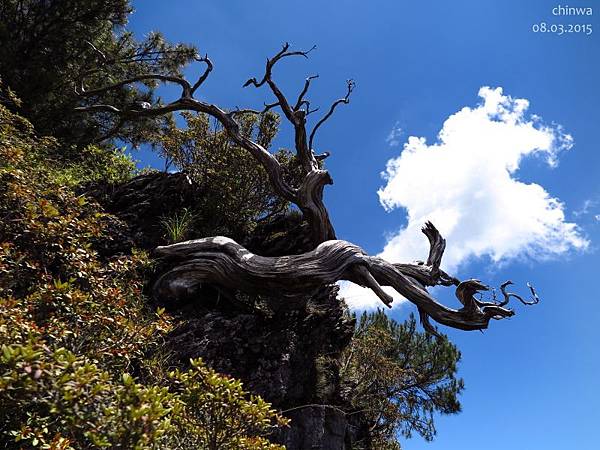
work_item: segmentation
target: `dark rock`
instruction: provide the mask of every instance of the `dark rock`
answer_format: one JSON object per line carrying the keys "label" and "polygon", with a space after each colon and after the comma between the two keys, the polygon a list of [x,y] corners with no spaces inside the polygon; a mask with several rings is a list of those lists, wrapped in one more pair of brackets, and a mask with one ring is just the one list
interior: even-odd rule
{"label": "dark rock", "polygon": [[293,212],[273,219],[267,222],[259,223],[257,227],[252,234],[248,236],[240,243],[254,253],[263,256],[279,256],[297,254],[303,253],[312,250],[313,246],[309,226],[307,222],[302,221],[302,216]]}
{"label": "dark rock", "polygon": [[93,197],[110,213],[115,215],[128,226],[130,239],[134,242],[137,247],[149,250],[166,243],[164,236],[164,230],[161,224],[162,218],[169,217],[187,207],[193,207],[198,194],[184,173],[149,172],[138,176],[127,182],[119,185],[96,185],[88,187],[85,193]]}
{"label": "dark rock", "polygon": [[179,365],[186,364],[190,358],[201,357],[217,371],[231,375],[244,381],[246,388],[260,395],[277,407],[283,409],[306,403],[337,401],[337,380],[330,376],[323,383],[322,366],[317,363],[320,356],[336,357],[348,344],[353,331],[353,323],[345,311],[345,307],[337,297],[337,287],[330,287],[308,301],[304,310],[284,311],[270,316],[254,312],[237,311],[223,299],[220,307],[210,307],[214,300],[203,299],[207,307],[204,312],[196,311],[195,317],[182,322],[169,338],[167,344],[175,356]]}
{"label": "dark rock", "polygon": [[348,450],[352,448],[352,434],[344,412],[336,408],[319,405],[314,405],[301,408],[288,412],[287,415],[291,420],[294,425],[289,429],[282,432],[278,439],[281,443],[285,445],[287,450],[324,449]]}
{"label": "dark rock", "polygon": [[286,446],[286,450],[305,450],[309,449],[326,450],[344,450],[359,449],[366,450],[372,448],[368,438],[369,432],[367,424],[359,414],[347,415],[345,411],[335,406],[313,404],[298,407],[285,412],[286,416],[290,418],[293,425],[289,428],[281,430],[272,440],[276,441]]}
{"label": "dark rock", "polygon": [[[270,298],[223,295],[214,287],[204,286],[191,297],[175,304],[169,299],[157,299],[179,320],[179,324],[164,344],[173,364],[185,368],[191,358],[200,357],[217,371],[241,379],[246,389],[263,397],[291,419],[291,427],[279,431],[272,439],[286,445],[289,450],[314,449],[329,450],[348,449],[369,434],[359,415],[344,414],[345,400],[340,392],[337,360],[350,341],[355,326],[342,300],[337,297],[338,288],[334,286],[325,287],[314,296],[294,302],[292,307],[281,308],[282,301],[274,295]],[[139,176],[120,186],[97,186],[89,191],[107,210],[117,216],[125,225],[119,229],[116,241],[124,248],[133,244],[149,250],[165,242],[159,220],[185,208],[193,208],[198,195],[184,174],[155,172]],[[238,240],[250,250],[263,256],[277,256],[302,253],[311,249],[310,235],[307,225],[298,214],[291,213],[258,224],[253,233]],[[157,275],[165,268],[158,264]]]}

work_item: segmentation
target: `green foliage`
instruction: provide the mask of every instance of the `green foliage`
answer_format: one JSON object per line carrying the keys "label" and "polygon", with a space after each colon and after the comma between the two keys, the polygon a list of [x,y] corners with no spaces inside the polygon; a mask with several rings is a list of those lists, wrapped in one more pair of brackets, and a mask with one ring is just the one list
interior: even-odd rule
{"label": "green foliage", "polygon": [[189,209],[185,208],[171,216],[161,219],[161,224],[165,232],[165,236],[170,244],[180,242],[186,239],[191,231],[194,220],[194,216]]}
{"label": "green foliage", "polygon": [[26,345],[1,345],[0,363],[0,423],[6,431],[0,438],[0,443],[26,448],[32,447],[58,449],[93,448],[147,449],[166,448],[196,448],[216,450],[252,450],[283,449],[259,435],[270,431],[274,426],[284,426],[288,421],[277,415],[263,399],[250,396],[243,390],[240,382],[219,375],[204,365],[201,360],[192,360],[192,368],[188,370],[171,372],[164,386],[140,384],[128,372],[117,377],[87,359],[62,348],[52,350],[47,346],[31,342]]}
{"label": "green foliage", "polygon": [[[198,430],[194,435],[188,435],[178,443],[183,448],[205,448],[211,450],[221,449],[226,450],[273,449],[284,448],[272,444],[266,439],[258,435],[262,432],[271,429],[274,424],[281,426],[287,425],[288,420],[276,415],[275,410],[271,409],[270,405],[259,397],[250,396],[243,390],[241,382],[237,380],[223,377],[204,365],[199,361],[192,361],[192,369],[186,372],[178,370],[168,373],[170,378],[184,405],[184,412],[177,417],[176,426],[184,430],[191,429]],[[202,404],[201,408],[195,407]]]}
{"label": "green foliage", "polygon": [[104,447],[129,449],[155,448],[156,444],[165,442],[169,431],[173,430],[170,417],[178,412],[181,405],[179,399],[166,388],[154,386],[148,387],[135,383],[130,375],[124,374],[120,379],[101,369],[86,358],[77,356],[64,348],[52,349],[38,342],[21,345],[3,345],[0,357],[0,387],[5,393],[0,396],[1,407],[0,420],[7,434],[0,437],[7,444],[11,440],[20,447],[56,448],[58,441],[63,445],[57,448],[100,448]]}
{"label": "green foliage", "polygon": [[110,184],[116,184],[124,182],[133,177],[137,172],[135,161],[125,152],[125,148],[106,149],[91,144],[78,150],[76,154],[53,154],[52,170],[54,174],[54,179],[57,184],[72,187],[93,182],[104,182]]}
{"label": "green foliage", "polygon": [[433,413],[452,414],[460,412],[460,404],[457,397],[464,387],[462,379],[456,379],[457,365],[460,359],[460,351],[445,338],[437,339],[417,331],[414,316],[400,324],[386,316],[382,310],[368,314],[364,312],[357,323],[352,343],[344,353],[340,373],[341,379],[356,411],[364,411],[371,424],[375,447],[379,449],[399,448],[396,437],[399,433],[408,438],[415,431],[427,440],[432,440],[435,435]]}
{"label": "green foliage", "polygon": [[[132,11],[129,0],[3,0],[0,4],[0,42],[11,44],[0,46],[0,73],[4,81],[23,101],[21,106],[7,98],[0,98],[2,103],[19,112],[30,120],[41,134],[53,135],[63,142],[74,143],[79,147],[95,142],[107,135],[137,143],[145,139],[146,134],[158,129],[159,119],[147,119],[134,122],[120,120],[104,115],[85,117],[73,109],[83,102],[76,92],[82,86],[81,79],[86,78],[85,86],[88,90],[144,73],[178,74],[183,65],[191,61],[196,53],[192,46],[168,44],[159,33],[151,33],[141,42],[136,41],[131,33],[124,30],[128,16]],[[154,84],[147,83],[118,89],[86,100],[110,104],[131,105],[144,101],[152,101]]]}
{"label": "green foliage", "polygon": [[[200,193],[196,207],[203,229],[196,230],[199,235],[220,234],[238,237],[247,235],[257,220],[264,219],[285,211],[288,207],[288,203],[275,194],[265,169],[247,151],[232,141],[221,127],[204,114],[182,113],[186,123],[186,128],[177,128],[173,124],[156,138],[164,155],[170,163],[186,173],[198,189]],[[269,148],[278,130],[279,117],[271,113],[261,115],[245,114],[239,118],[243,134],[253,138],[265,148]],[[286,176],[293,181],[299,169],[290,152],[280,150],[276,156],[287,171]]]}
{"label": "green foliage", "polygon": [[[162,310],[154,311],[142,295],[144,279],[151,265],[148,256],[140,252],[103,259],[94,250],[96,243],[111,240],[110,231],[117,219],[105,213],[93,200],[76,194],[69,185],[98,179],[111,180],[125,167],[130,167],[117,153],[113,158],[92,148],[81,154],[81,161],[48,157],[62,154],[55,139],[37,137],[29,123],[0,105],[0,447],[62,449],[95,448],[146,449],[171,448],[189,448],[191,442],[201,448],[277,449],[263,435],[285,422],[262,400],[248,395],[238,382],[214,373],[199,361],[193,361],[191,370],[170,372],[160,357],[161,342],[174,325],[172,318]],[[93,163],[99,157],[103,168],[85,167],[86,157]],[[209,446],[216,439],[220,447]]]}

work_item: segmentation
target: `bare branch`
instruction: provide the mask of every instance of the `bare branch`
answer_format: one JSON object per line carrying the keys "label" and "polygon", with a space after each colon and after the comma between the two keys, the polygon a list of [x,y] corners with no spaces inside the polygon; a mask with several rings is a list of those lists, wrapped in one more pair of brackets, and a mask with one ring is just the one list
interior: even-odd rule
{"label": "bare branch", "polygon": [[203,74],[199,78],[196,82],[191,88],[190,95],[193,96],[196,90],[202,85],[209,75],[213,69],[213,65],[211,61],[208,57],[208,54],[203,57],[196,58],[197,61],[206,63],[206,68]]}
{"label": "bare branch", "polygon": [[463,330],[479,330],[487,328],[490,320],[511,317],[515,313],[498,305],[479,307],[472,295],[488,288],[477,280],[467,280],[460,283],[456,291],[457,296],[463,305],[461,309],[448,308],[430,296],[418,280],[404,274],[393,265],[380,258],[369,256],[359,247],[346,241],[332,240],[322,243],[314,250],[303,254],[280,257],[263,257],[255,255],[231,239],[223,237],[215,237],[194,240],[157,248],[156,253],[174,265],[172,269],[160,276],[153,287],[155,296],[165,299],[174,299],[191,296],[202,283],[213,283],[226,289],[237,289],[245,293],[271,295],[276,292],[278,297],[290,299],[307,296],[326,285],[345,280],[371,288],[387,306],[391,303],[391,297],[382,290],[381,286],[390,286],[399,293],[417,306],[424,328],[437,336],[437,331],[429,322],[430,317],[439,323]]}
{"label": "bare branch", "polygon": [[91,47],[93,51],[99,55],[104,62],[107,62],[107,58],[105,54],[96,47],[91,41],[87,40],[85,42]]}
{"label": "bare branch", "polygon": [[267,60],[265,73],[263,77],[259,83],[255,78],[250,78],[244,83],[243,87],[246,87],[252,84],[256,87],[260,87],[271,78],[272,70],[273,66],[281,59],[285,57],[294,56],[302,56],[308,59],[308,54],[315,49],[316,49],[316,45],[307,51],[296,51],[288,52],[290,44],[286,42],[282,47],[282,49],[272,58]]}
{"label": "bare branch", "polygon": [[330,153],[328,152],[324,152],[324,153],[316,155],[315,154],[315,159],[318,161],[322,161],[329,157],[330,155]]}
{"label": "bare branch", "polygon": [[257,86],[267,83],[278,98],[276,102],[264,105],[263,114],[279,105],[295,128],[295,146],[298,158],[305,174],[305,179],[299,188],[292,187],[283,178],[283,171],[278,161],[264,148],[249,138],[242,135],[235,118],[245,113],[262,114],[255,109],[237,109],[228,113],[214,105],[194,99],[193,95],[197,88],[202,85],[213,68],[211,61],[206,57],[196,59],[207,64],[206,69],[193,86],[183,78],[174,76],[157,74],[148,74],[130,78],[110,85],[86,91],[82,86],[80,93],[81,97],[93,97],[132,83],[152,80],[178,84],[182,89],[181,98],[165,105],[138,104],[118,107],[112,105],[98,104],[82,106],[76,110],[91,112],[106,112],[119,115],[123,118],[132,119],[139,117],[153,117],[177,111],[188,110],[208,114],[219,121],[233,141],[250,152],[265,168],[277,193],[285,199],[298,205],[309,221],[314,234],[313,238],[316,245],[328,239],[335,239],[335,234],[326,209],[323,203],[323,188],[325,184],[332,184],[331,178],[327,172],[320,169],[318,162],[308,147],[305,124],[307,114],[312,112],[307,102],[307,110],[293,111],[286,99],[271,78],[272,67],[279,60],[288,56],[306,56],[311,51],[288,51],[290,45],[286,44],[278,54],[267,62],[265,73],[262,81],[250,80],[244,85],[253,84]]}
{"label": "bare branch", "polygon": [[[303,100],[305,95],[308,91],[311,81],[319,77],[319,75],[314,75],[306,78],[304,86],[298,97],[297,101],[294,107],[295,111],[299,110],[302,105],[306,103],[308,105],[310,104],[309,103]],[[309,109],[308,107],[307,110]]]}
{"label": "bare branch", "polygon": [[540,302],[540,299],[537,294],[533,286],[529,282],[527,285],[530,291],[532,296],[532,300],[528,301],[524,300],[521,296],[515,293],[509,292],[506,291],[506,287],[515,283],[509,280],[501,284],[500,289],[504,297],[503,301],[498,303],[498,306],[504,306],[509,303],[510,297],[514,297],[515,298],[525,305],[534,305]]}
{"label": "bare branch", "polygon": [[303,101],[304,104],[306,104],[306,117],[315,112],[320,111],[318,110],[321,108],[317,107],[313,109],[310,108],[310,103],[307,101]]}
{"label": "bare branch", "polygon": [[332,104],[329,110],[325,116],[321,119],[317,123],[312,131],[310,135],[309,142],[309,148],[313,150],[313,143],[314,137],[316,133],[320,126],[328,120],[334,112],[338,105],[342,104],[348,104],[350,96],[355,86],[355,82],[350,78],[347,82],[347,91],[345,97],[339,99]]}
{"label": "bare branch", "polygon": [[312,170],[318,169],[318,164],[313,155],[307,142],[306,119],[307,114],[313,112],[307,103],[307,111],[299,109],[304,103],[303,98],[309,88],[311,80],[317,77],[313,76],[306,79],[305,84],[294,107],[291,106],[286,97],[272,78],[272,71],[275,64],[283,58],[293,56],[302,56],[307,58],[309,53],[317,47],[315,45],[309,51],[289,51],[289,44],[285,43],[280,51],[273,57],[266,60],[265,74],[259,82],[255,77],[247,80],[243,87],[251,85],[256,87],[260,87],[266,83],[269,87],[277,99],[276,105],[280,107],[285,117],[294,127],[295,143],[295,147],[297,155],[304,172],[308,174]]}
{"label": "bare branch", "polygon": [[237,108],[237,109],[230,111],[229,114],[230,116],[235,117],[239,115],[249,114],[253,114],[260,115],[261,111],[245,108],[247,109],[241,109]]}
{"label": "bare branch", "polygon": [[241,109],[239,107],[234,110],[233,109],[230,113],[232,116],[241,115],[248,113],[250,113],[258,115],[264,114],[269,111],[273,108],[279,105],[278,101],[277,103],[266,104],[265,102],[263,109],[259,111],[259,110],[249,108]]}
{"label": "bare branch", "polygon": [[427,265],[431,266],[437,271],[440,267],[441,261],[446,245],[446,241],[442,237],[438,231],[429,220],[422,229],[422,231],[427,237],[429,241],[430,245],[430,250],[427,261]]}
{"label": "bare branch", "polygon": [[392,308],[393,297],[384,292],[382,288],[377,281],[369,271],[367,267],[363,265],[356,265],[354,268],[354,278],[358,281],[360,285],[370,288],[380,299],[388,308]]}
{"label": "bare branch", "polygon": [[419,315],[419,319],[422,326],[425,331],[439,338],[442,338],[442,336],[437,330],[431,323],[429,319],[430,318],[428,314],[423,310],[424,309],[419,307],[417,308]]}
{"label": "bare branch", "polygon": [[188,98],[192,98],[196,90],[202,85],[209,75],[213,68],[213,65],[207,55],[203,57],[197,57],[196,61],[206,63],[207,66],[205,70],[193,86],[184,78],[172,75],[154,74],[146,74],[133,77],[96,89],[88,90],[84,89],[84,76],[88,76],[92,73],[86,73],[81,77],[80,90],[76,90],[77,94],[86,97],[96,96],[121,87],[138,82],[149,81],[151,80],[165,83],[169,82],[181,85],[182,91],[181,97]]}
{"label": "bare branch", "polygon": [[262,111],[263,114],[276,107],[280,105],[279,101],[274,103],[269,103],[271,104],[264,103],[264,107]]}
{"label": "bare branch", "polygon": [[99,95],[123,86],[142,81],[153,80],[164,82],[172,82],[180,85],[184,91],[188,91],[192,88],[187,81],[179,77],[156,74],[147,74],[138,76],[123,80],[118,82],[101,88],[89,90],[84,90],[78,94],[84,97],[89,97]]}
{"label": "bare branch", "polygon": [[290,45],[286,42],[280,51],[272,59],[267,59],[266,63],[265,74],[259,83],[255,78],[251,78],[244,83],[243,88],[252,85],[258,88],[267,83],[273,93],[276,97],[281,108],[284,114],[289,121],[296,126],[297,124],[297,120],[294,114],[294,111],[289,104],[286,98],[272,78],[272,70],[275,64],[280,60],[286,57],[295,56],[301,56],[308,58],[309,53],[317,47],[315,45],[307,51],[288,51]]}
{"label": "bare branch", "polygon": [[79,107],[73,108],[77,111],[84,112],[108,112],[117,114],[121,114],[124,112],[119,109],[111,105],[100,104],[88,105],[90,106]]}

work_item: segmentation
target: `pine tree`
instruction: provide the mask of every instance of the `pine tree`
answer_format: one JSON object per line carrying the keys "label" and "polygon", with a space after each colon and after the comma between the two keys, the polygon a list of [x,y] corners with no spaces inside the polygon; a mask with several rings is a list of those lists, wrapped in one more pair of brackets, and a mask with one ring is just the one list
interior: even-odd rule
{"label": "pine tree", "polygon": [[[12,90],[22,101],[21,107],[0,99],[7,106],[30,120],[39,133],[53,136],[67,143],[84,144],[118,138],[138,144],[158,128],[158,119],[150,118],[133,122],[125,118],[116,119],[111,116],[87,120],[73,109],[82,103],[81,91],[83,78],[92,83],[99,80],[109,84],[144,73],[164,75],[179,75],[182,67],[197,55],[193,46],[168,44],[160,33],[151,33],[142,41],[138,41],[124,28],[132,9],[128,0],[3,0],[0,5],[0,75],[4,85]],[[115,101],[135,108],[153,100],[153,88],[156,84],[149,81],[144,84],[139,83],[134,87],[120,87],[98,95],[86,98],[86,102],[110,103]]]}
{"label": "pine tree", "polygon": [[370,423],[375,448],[394,448],[399,434],[410,438],[414,432],[431,441],[435,435],[434,413],[453,414],[460,412],[461,407],[457,397],[463,388],[463,380],[456,377],[457,365],[460,359],[460,352],[446,337],[436,338],[417,330],[414,315],[403,323],[399,323],[385,315],[382,309],[372,313],[363,313],[357,323],[352,342],[343,355],[340,374],[344,387],[355,411],[363,411]]}

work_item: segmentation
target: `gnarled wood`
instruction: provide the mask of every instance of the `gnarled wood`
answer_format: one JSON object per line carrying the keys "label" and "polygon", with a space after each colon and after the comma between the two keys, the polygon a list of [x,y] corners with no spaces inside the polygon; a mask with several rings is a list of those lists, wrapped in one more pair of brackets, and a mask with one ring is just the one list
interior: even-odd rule
{"label": "gnarled wood", "polygon": [[[387,306],[391,306],[392,298],[382,290],[381,286],[390,286],[418,307],[423,325],[428,331],[437,334],[436,330],[429,324],[429,317],[442,324],[464,330],[475,330],[487,328],[491,319],[500,319],[514,315],[513,311],[503,307],[505,303],[500,304],[480,302],[474,298],[474,293],[489,289],[477,280],[468,280],[461,282],[440,270],[439,266],[445,242],[430,222],[422,229],[431,241],[429,264],[392,264],[380,258],[367,255],[360,247],[344,240],[331,240],[324,242],[312,251],[299,255],[276,257],[265,257],[254,254],[231,239],[224,237],[215,237],[193,240],[156,248],[157,256],[168,259],[173,266],[156,281],[154,288],[155,296],[162,298],[188,297],[200,284],[209,283],[222,287],[225,291],[238,290],[251,294],[278,295],[284,300],[286,296],[308,295],[324,286],[342,280],[347,280],[372,289]],[[461,309],[453,309],[440,304],[427,291],[425,286],[457,285],[456,295],[463,305]]]}
{"label": "gnarled wood", "polygon": [[[368,287],[389,307],[393,300],[381,287],[390,286],[417,306],[423,327],[430,332],[438,334],[428,318],[451,327],[467,330],[486,329],[490,320],[513,316],[513,311],[504,307],[512,296],[527,305],[540,301],[532,287],[533,301],[527,302],[516,294],[506,292],[507,282],[500,287],[505,299],[500,303],[477,300],[473,295],[488,288],[477,280],[460,281],[441,270],[440,266],[446,242],[430,222],[422,229],[430,243],[430,251],[426,262],[415,264],[392,264],[380,258],[367,255],[361,248],[351,243],[337,239],[323,200],[323,187],[334,182],[320,162],[330,154],[315,155],[313,144],[316,133],[331,116],[339,105],[348,103],[355,84],[348,79],[346,95],[332,104],[326,114],[316,123],[311,132],[307,132],[307,116],[315,111],[306,97],[311,83],[317,76],[308,77],[295,103],[290,103],[272,77],[273,69],[278,61],[291,56],[307,56],[310,51],[290,51],[287,42],[275,56],[267,60],[264,74],[260,81],[253,77],[243,85],[258,87],[267,85],[277,101],[266,104],[262,112],[250,109],[239,109],[228,112],[215,105],[194,98],[195,92],[205,81],[214,66],[207,57],[197,59],[206,64],[206,69],[194,84],[180,77],[149,74],[125,80],[103,87],[86,90],[83,79],[78,91],[82,97],[92,99],[92,103],[78,109],[90,112],[109,112],[125,118],[161,115],[177,111],[188,110],[206,114],[218,120],[235,143],[246,150],[264,167],[276,192],[285,199],[297,205],[310,225],[314,250],[300,255],[277,257],[265,257],[254,254],[230,239],[222,237],[200,239],[157,248],[156,254],[171,261],[171,268],[156,281],[154,288],[155,295],[165,298],[186,296],[202,283],[215,284],[226,292],[238,290],[248,293],[287,296],[306,296],[325,285],[346,280]],[[291,186],[283,177],[283,169],[277,159],[258,143],[242,134],[236,117],[248,113],[260,114],[278,107],[294,129],[294,147],[304,177],[299,186]],[[93,98],[112,89],[147,80],[174,83],[181,87],[181,97],[169,104],[116,106],[93,103]],[[426,286],[457,286],[456,295],[463,306],[459,309],[449,308],[439,303],[427,293]]]}
{"label": "gnarled wood", "polygon": [[[127,107],[92,103],[75,109],[86,112],[107,112],[128,118],[156,116],[178,111],[193,111],[206,114],[218,120],[234,142],[249,152],[265,169],[276,192],[285,199],[297,205],[304,214],[311,227],[315,247],[324,241],[336,238],[334,229],[323,201],[323,187],[333,182],[328,172],[322,168],[320,163],[325,154],[316,156],[312,146],[316,132],[332,115],[338,105],[348,103],[355,83],[349,79],[346,96],[334,102],[327,113],[317,123],[310,134],[309,140],[306,125],[306,117],[317,109],[311,110],[309,101],[305,98],[311,82],[316,76],[308,77],[294,105],[289,102],[272,77],[273,68],[278,61],[291,56],[307,56],[315,47],[307,51],[290,51],[287,42],[275,56],[267,60],[264,77],[259,81],[252,77],[243,86],[261,87],[266,83],[278,101],[266,105],[262,111],[250,109],[239,109],[228,112],[215,105],[195,99],[194,94],[207,78],[213,68],[213,64],[207,56],[195,59],[206,64],[206,69],[193,85],[187,80],[181,77],[156,74],[147,74],[127,79],[102,87],[86,90],[84,79],[75,91],[83,98],[92,99],[105,92],[138,82],[153,80],[165,83],[173,83],[181,86],[181,95],[179,99],[165,105],[125,105]],[[294,129],[294,147],[305,179],[298,187],[291,186],[284,180],[281,166],[274,156],[258,143],[243,135],[235,118],[241,114],[248,113],[261,114],[278,106]]]}

